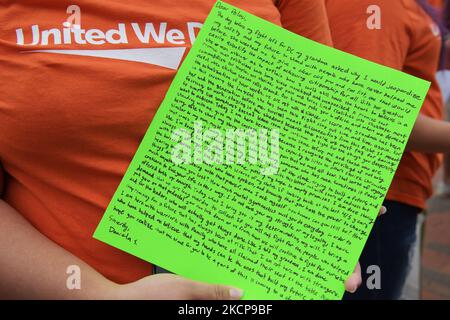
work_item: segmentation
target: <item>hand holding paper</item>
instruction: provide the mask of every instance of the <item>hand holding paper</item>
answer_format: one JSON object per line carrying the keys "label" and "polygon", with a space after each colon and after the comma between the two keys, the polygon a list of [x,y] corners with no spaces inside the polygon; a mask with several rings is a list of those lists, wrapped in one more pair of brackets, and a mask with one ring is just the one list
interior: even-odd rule
{"label": "hand holding paper", "polygon": [[428,88],[427,82],[308,40],[223,2],[217,2],[189,54],[182,65],[95,233],[96,238],[180,275],[194,280],[225,284],[244,289],[246,299],[340,299],[344,291],[344,282],[353,271],[391,181]]}

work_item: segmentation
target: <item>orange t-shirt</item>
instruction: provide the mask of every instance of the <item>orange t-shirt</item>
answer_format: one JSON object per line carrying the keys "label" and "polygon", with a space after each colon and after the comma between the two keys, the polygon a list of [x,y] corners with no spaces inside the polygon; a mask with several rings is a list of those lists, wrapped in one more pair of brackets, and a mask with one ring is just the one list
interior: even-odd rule
{"label": "orange t-shirt", "polygon": [[[72,2],[57,0],[21,0],[0,8],[0,164],[6,176],[3,198],[43,234],[86,262],[107,277],[119,283],[127,283],[152,273],[150,264],[92,238],[93,233],[167,90],[181,60],[185,56],[215,0],[178,1],[172,0],[145,1],[141,0],[117,1],[95,0],[77,0],[80,11],[65,11]],[[227,2],[309,38],[330,45],[331,39],[323,1],[297,0],[256,0],[228,0]],[[75,25],[81,22],[81,29],[69,29],[62,26],[70,14]],[[46,52],[33,50],[56,50]]]}
{"label": "orange t-shirt", "polygon": [[[326,3],[333,43],[336,48],[375,62],[394,68],[431,82],[431,86],[421,110],[422,114],[437,119],[443,119],[443,105],[440,90],[435,78],[440,54],[441,40],[438,28],[432,20],[414,0],[327,0]],[[441,163],[441,156],[436,154],[428,154],[417,152],[405,152],[387,195],[387,199],[398,201],[410,205],[425,208],[425,201],[432,195],[432,178]],[[366,21],[374,13],[367,13],[367,8],[372,5],[377,5],[381,13],[381,29],[368,29]]]}

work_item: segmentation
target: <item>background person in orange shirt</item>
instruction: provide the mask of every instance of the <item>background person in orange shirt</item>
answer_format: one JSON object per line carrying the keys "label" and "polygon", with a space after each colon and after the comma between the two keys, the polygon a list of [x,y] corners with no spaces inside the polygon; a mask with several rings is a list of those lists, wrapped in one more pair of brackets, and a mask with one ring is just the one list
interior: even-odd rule
{"label": "background person in orange shirt", "polygon": [[[351,299],[399,299],[408,270],[411,250],[416,240],[416,228],[417,216],[425,207],[425,203],[432,193],[432,178],[441,163],[442,157],[436,153],[450,151],[450,124],[443,121],[443,107],[441,94],[435,76],[442,57],[443,39],[444,30],[435,16],[432,10],[425,1],[407,0],[326,0],[327,8],[334,46],[339,49],[361,57],[405,72],[431,82],[430,88],[411,136],[408,145],[387,195],[387,199],[384,204],[389,213],[376,221],[360,260],[363,273],[363,285],[355,295],[345,297]],[[371,265],[378,265],[381,270],[381,290],[370,290],[365,284],[369,275],[364,272]],[[381,15],[380,28],[369,29],[367,9],[374,5],[379,7]]]}
{"label": "background person in orange shirt", "polygon": [[[446,52],[445,65],[443,69],[438,72],[438,77],[439,83],[443,92],[444,102],[446,105],[446,114],[448,121],[450,114],[450,42],[449,35],[447,35],[446,42]],[[448,153],[444,155],[444,161],[443,182],[440,186],[441,188],[440,192],[450,197],[450,154]],[[441,16],[447,28],[450,29],[450,9],[449,2],[444,0],[430,0],[431,4],[440,11]]]}
{"label": "background person in orange shirt", "polygon": [[[147,1],[143,0],[117,1],[95,0],[77,0],[81,12],[81,28],[89,30],[117,30],[119,24],[124,24],[129,36],[125,39],[93,44],[80,41],[60,44],[52,36],[32,44],[31,27],[38,26],[41,31],[59,28],[67,17],[66,10],[71,3],[59,0],[21,0],[0,8],[0,194],[0,298],[69,298],[182,299],[239,299],[242,293],[227,286],[203,284],[171,275],[151,275],[152,266],[146,262],[94,239],[92,235],[177,70],[156,65],[139,63],[122,57],[116,59],[38,52],[23,55],[23,50],[95,50],[149,48],[191,48],[194,35],[214,4],[215,0],[180,1],[170,0]],[[227,2],[308,38],[331,45],[331,39],[323,1],[297,0],[228,0]],[[151,23],[162,37],[144,43],[134,35],[133,22],[140,28]],[[67,268],[73,264],[81,268],[81,290],[67,290]],[[358,272],[347,281],[347,289],[354,291],[360,281]],[[168,31],[177,32],[178,40],[168,37]],[[165,57],[165,63],[175,64],[169,57]]]}

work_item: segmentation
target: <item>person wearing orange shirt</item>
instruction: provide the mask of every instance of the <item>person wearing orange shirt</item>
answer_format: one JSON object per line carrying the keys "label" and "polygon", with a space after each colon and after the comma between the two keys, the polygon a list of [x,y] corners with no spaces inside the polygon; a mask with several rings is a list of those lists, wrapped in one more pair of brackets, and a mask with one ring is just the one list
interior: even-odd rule
{"label": "person wearing orange shirt", "polygon": [[[152,265],[92,238],[93,233],[182,61],[216,0],[177,1],[171,0],[148,1],[140,0],[121,1],[79,0],[76,7],[59,0],[21,0],[1,7],[0,12],[0,253],[0,297],[4,298],[165,299],[239,299],[243,293],[237,288],[195,282],[169,274],[152,275]],[[331,37],[323,1],[297,0],[227,0],[231,4],[315,41],[331,46]],[[67,267],[79,266],[81,273],[81,290],[67,290]],[[360,277],[357,271],[346,283],[347,290],[355,291]],[[137,57],[131,50],[145,48],[146,56]]]}
{"label": "person wearing orange shirt", "polygon": [[[448,120],[450,120],[450,69],[450,40],[447,34],[446,45],[446,49],[445,64],[443,70],[439,71],[437,76],[443,93],[444,101],[446,105],[446,115]],[[446,153],[448,154],[444,154],[444,161],[443,180],[440,186],[440,191],[442,195],[450,196],[450,154]],[[448,30],[450,27],[450,6],[448,1],[444,0],[429,0],[430,4],[436,8],[440,14]]]}
{"label": "person wearing orange shirt", "polygon": [[[408,270],[411,251],[416,239],[416,226],[418,214],[424,210],[426,201],[432,194],[432,178],[442,161],[442,156],[437,153],[450,151],[450,124],[443,121],[443,106],[441,94],[435,76],[442,57],[444,29],[431,8],[425,1],[407,0],[327,0],[326,2],[333,42],[336,48],[375,62],[394,68],[431,82],[431,86],[412,132],[408,145],[389,190],[384,204],[389,213],[376,221],[360,260],[364,284],[355,295],[344,297],[348,299],[399,299]],[[364,271],[371,265],[379,265],[381,273],[381,288],[366,286],[367,281],[371,275]]]}

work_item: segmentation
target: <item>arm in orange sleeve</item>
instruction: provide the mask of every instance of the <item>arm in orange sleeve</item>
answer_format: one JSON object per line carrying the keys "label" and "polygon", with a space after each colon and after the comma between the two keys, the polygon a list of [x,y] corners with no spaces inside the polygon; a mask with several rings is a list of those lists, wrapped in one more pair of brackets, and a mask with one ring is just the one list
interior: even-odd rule
{"label": "arm in orange sleeve", "polygon": [[[36,229],[18,212],[4,201],[0,199],[0,299],[130,299],[185,300],[189,299],[200,300],[239,300],[242,294],[239,290],[223,285],[202,283],[182,278],[172,274],[161,274],[148,276],[130,284],[118,285],[107,279],[86,263],[46,237]],[[78,266],[81,286],[78,290],[71,290],[67,287],[68,275],[66,271],[69,266]]]}
{"label": "arm in orange sleeve", "polygon": [[[5,201],[0,198],[0,299],[178,299],[182,300],[191,299],[219,299],[236,300],[240,298],[240,292],[228,286],[202,283],[181,278],[175,275],[165,274],[146,277],[136,282],[124,285],[118,285],[107,279],[86,263],[49,239],[41,233],[17,211]],[[77,290],[69,290],[67,286],[68,276],[67,269],[70,265],[79,267],[81,287]],[[0,163],[0,197],[4,186],[4,172]]]}
{"label": "arm in orange sleeve", "polygon": [[[334,46],[338,49],[358,56],[365,59],[399,70],[403,69],[404,62],[407,55],[410,44],[410,31],[408,28],[408,17],[405,6],[401,0],[326,0],[330,27]],[[368,8],[372,6],[377,6],[380,10],[380,29],[369,29],[367,23],[373,14],[368,13]]]}
{"label": "arm in orange sleeve", "polygon": [[[33,227],[25,218],[7,203],[0,199],[0,294],[0,299],[89,299],[98,297],[102,298],[110,298],[106,295],[102,297],[102,293],[114,292],[116,285],[102,276],[84,262],[50,240]],[[80,268],[82,277],[82,286],[80,290],[68,290],[66,285],[67,275],[66,270],[69,265],[75,265]]]}
{"label": "arm in orange sleeve", "polygon": [[282,26],[290,31],[310,39],[332,47],[331,35],[328,22],[324,0],[277,0],[275,3],[280,13],[280,15]]}

